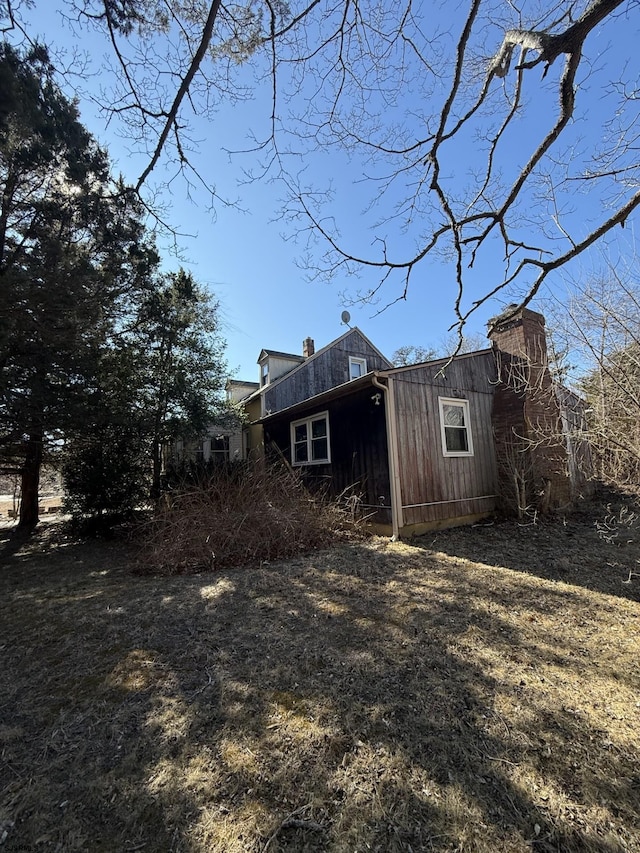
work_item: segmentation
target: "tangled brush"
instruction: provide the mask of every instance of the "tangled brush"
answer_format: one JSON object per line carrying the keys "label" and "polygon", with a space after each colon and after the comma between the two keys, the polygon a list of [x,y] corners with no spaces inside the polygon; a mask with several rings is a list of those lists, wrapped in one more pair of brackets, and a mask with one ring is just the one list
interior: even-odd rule
{"label": "tangled brush", "polygon": [[309,492],[298,473],[285,466],[268,466],[255,462],[216,467],[200,480],[190,478],[166,493],[154,517],[140,529],[138,565],[141,570],[171,574],[198,572],[281,559],[333,545],[337,541],[362,536],[362,525],[355,520],[354,505],[358,502],[351,493],[334,500]]}

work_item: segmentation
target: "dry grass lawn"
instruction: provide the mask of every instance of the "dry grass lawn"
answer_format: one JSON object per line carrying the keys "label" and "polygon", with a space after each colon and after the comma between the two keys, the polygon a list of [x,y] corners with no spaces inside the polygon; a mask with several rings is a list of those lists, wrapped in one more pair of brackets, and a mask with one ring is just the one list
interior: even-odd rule
{"label": "dry grass lawn", "polygon": [[154,577],[131,574],[131,555],[122,544],[68,542],[56,525],[48,525],[30,545],[5,548],[0,579],[0,850],[13,851],[172,851],[224,853],[411,851],[588,851],[606,853],[640,851],[640,590],[638,542],[618,548],[599,539],[592,514],[585,511],[564,523],[559,519],[524,528],[512,522],[434,534],[408,544],[376,539],[285,562],[194,576]]}

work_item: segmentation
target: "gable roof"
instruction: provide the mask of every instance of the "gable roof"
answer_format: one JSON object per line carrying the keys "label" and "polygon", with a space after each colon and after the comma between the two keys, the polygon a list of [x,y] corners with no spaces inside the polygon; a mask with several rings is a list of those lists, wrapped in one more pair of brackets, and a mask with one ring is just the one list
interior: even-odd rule
{"label": "gable roof", "polygon": [[267,357],[273,357],[300,362],[301,363],[307,360],[305,356],[277,351],[263,348],[258,356],[257,363],[259,363]]}
{"label": "gable roof", "polygon": [[482,354],[485,354],[492,351],[492,347],[488,347],[480,350],[476,350],[469,352],[461,353],[451,356],[447,356],[406,365],[394,366],[389,372],[394,374],[408,371],[426,366],[435,366],[439,364],[445,366],[453,361],[457,361]]}
{"label": "gable roof", "polygon": [[350,328],[340,336],[318,350],[312,355],[307,357],[263,348],[260,353],[257,362],[258,364],[265,358],[270,356],[283,358],[298,361],[297,365],[271,382],[265,385],[258,385],[242,402],[248,402],[259,396],[264,392],[273,388],[285,379],[289,379],[293,374],[347,338],[351,333],[356,332],[381,359],[387,365],[387,369],[393,369],[393,365],[389,360],[357,326]]}
{"label": "gable roof", "polygon": [[229,378],[226,383],[225,388],[236,387],[246,387],[259,388],[259,383],[254,381],[242,380],[235,379]]}
{"label": "gable roof", "polygon": [[[290,371],[264,386],[259,391],[270,390],[285,379],[288,379],[303,367],[307,365],[347,338],[351,334],[355,332],[367,343],[388,366],[389,369],[392,368],[392,364],[369,339],[359,328],[354,326],[350,328],[340,336],[323,347],[307,358],[301,358],[301,363]],[[263,352],[268,352],[264,349]]]}

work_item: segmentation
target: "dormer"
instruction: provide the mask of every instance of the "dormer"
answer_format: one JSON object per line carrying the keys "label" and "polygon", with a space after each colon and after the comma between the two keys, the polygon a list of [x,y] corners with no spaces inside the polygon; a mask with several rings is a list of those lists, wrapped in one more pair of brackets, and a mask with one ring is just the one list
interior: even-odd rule
{"label": "dormer", "polygon": [[258,390],[259,386],[258,382],[252,382],[240,380],[229,379],[226,384],[227,401],[234,403],[239,402]]}
{"label": "dormer", "polygon": [[259,355],[258,362],[260,368],[259,381],[260,387],[264,387],[292,370],[305,361],[305,357],[298,355],[263,349]]}

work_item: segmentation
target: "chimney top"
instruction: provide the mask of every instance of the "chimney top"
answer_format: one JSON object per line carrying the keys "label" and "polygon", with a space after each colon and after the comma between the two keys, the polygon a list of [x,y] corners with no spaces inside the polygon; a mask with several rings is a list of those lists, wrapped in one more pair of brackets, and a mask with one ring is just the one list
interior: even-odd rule
{"label": "chimney top", "polygon": [[487,324],[488,330],[488,335],[491,339],[494,333],[500,333],[529,320],[544,328],[545,324],[545,319],[543,315],[525,307],[521,307],[516,303],[512,303],[505,308],[500,314],[489,319]]}
{"label": "chimney top", "polygon": [[491,319],[488,324],[488,336],[500,351],[528,359],[531,365],[546,367],[547,363],[547,352],[544,316],[540,313],[527,308],[520,308],[516,305],[510,305],[499,315]]}
{"label": "chimney top", "polygon": [[315,348],[314,341],[311,337],[307,337],[303,342],[303,346],[302,353],[305,358],[312,356],[315,352]]}

